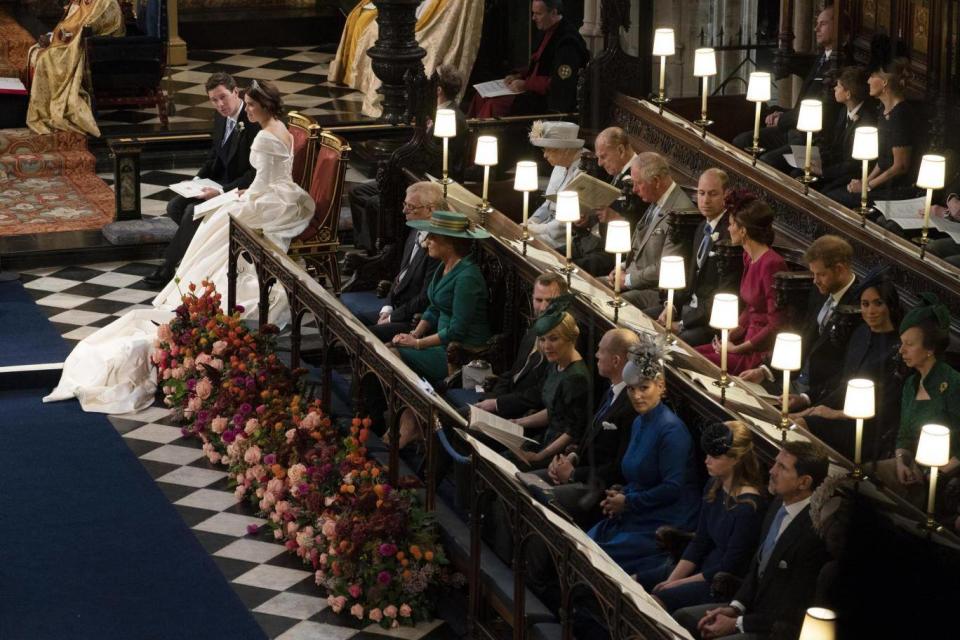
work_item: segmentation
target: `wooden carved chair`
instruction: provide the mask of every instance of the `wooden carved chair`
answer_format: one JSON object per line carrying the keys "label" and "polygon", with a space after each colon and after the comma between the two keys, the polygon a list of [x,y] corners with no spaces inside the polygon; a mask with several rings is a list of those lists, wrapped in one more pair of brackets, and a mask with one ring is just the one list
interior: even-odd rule
{"label": "wooden carved chair", "polygon": [[329,132],[320,130],[317,135],[313,156],[305,161],[302,179],[309,187],[305,187],[315,201],[316,207],[314,216],[306,230],[290,244],[289,253],[291,257],[304,259],[308,270],[336,294],[340,294],[340,277],[337,262],[337,252],[339,248],[338,229],[342,196],[350,148],[346,141]]}
{"label": "wooden carved chair", "polygon": [[311,118],[296,111],[291,111],[287,117],[287,128],[293,138],[294,154],[292,178],[303,190],[309,190],[321,127]]}

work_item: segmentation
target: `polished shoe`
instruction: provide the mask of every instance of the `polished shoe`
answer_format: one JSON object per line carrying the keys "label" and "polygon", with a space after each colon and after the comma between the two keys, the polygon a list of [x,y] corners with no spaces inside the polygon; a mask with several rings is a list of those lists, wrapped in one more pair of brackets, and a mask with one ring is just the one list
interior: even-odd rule
{"label": "polished shoe", "polygon": [[152,273],[144,278],[143,280],[145,284],[152,288],[158,289],[166,285],[173,277],[173,271],[161,265]]}

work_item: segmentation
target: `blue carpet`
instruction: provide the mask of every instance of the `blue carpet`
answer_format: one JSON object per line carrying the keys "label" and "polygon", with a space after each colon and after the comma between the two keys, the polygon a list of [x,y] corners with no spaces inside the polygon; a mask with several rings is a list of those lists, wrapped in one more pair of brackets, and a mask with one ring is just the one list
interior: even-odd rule
{"label": "blue carpet", "polygon": [[3,329],[0,333],[0,367],[62,362],[70,352],[69,347],[30,296],[19,281],[0,283],[0,325]]}
{"label": "blue carpet", "polygon": [[82,639],[122,640],[183,639],[260,639],[266,636],[176,511],[104,416],[83,413],[75,401],[42,405],[43,389],[0,392],[0,569],[0,637],[5,640]]}

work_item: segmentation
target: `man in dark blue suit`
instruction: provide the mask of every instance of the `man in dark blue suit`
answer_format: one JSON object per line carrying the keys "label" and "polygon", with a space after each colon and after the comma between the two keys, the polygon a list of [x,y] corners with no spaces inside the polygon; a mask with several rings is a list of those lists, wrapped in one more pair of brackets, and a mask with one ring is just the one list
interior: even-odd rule
{"label": "man in dark blue suit", "polygon": [[[208,96],[216,111],[212,136],[212,146],[206,161],[197,174],[197,178],[212,180],[220,184],[224,192],[237,188],[246,189],[253,181],[256,171],[249,163],[250,150],[253,140],[260,129],[259,125],[248,120],[235,80],[228,74],[220,72],[211,75],[205,86]],[[219,194],[215,189],[205,188],[200,198],[187,198],[177,195],[167,203],[167,215],[180,225],[164,254],[164,262],[144,282],[154,287],[164,286],[173,276],[176,269],[202,220],[193,220],[193,210],[197,204]]]}
{"label": "man in dark blue suit", "polygon": [[814,597],[818,575],[828,556],[825,545],[812,526],[809,503],[813,492],[827,476],[830,461],[820,446],[810,442],[793,441],[784,444],[770,471],[769,491],[777,498],[769,508],[762,530],[762,541],[743,583],[730,603],[692,606],[678,610],[673,617],[697,638],[725,638],[729,640],[759,640],[774,637],[796,637],[799,633],[805,611]]}

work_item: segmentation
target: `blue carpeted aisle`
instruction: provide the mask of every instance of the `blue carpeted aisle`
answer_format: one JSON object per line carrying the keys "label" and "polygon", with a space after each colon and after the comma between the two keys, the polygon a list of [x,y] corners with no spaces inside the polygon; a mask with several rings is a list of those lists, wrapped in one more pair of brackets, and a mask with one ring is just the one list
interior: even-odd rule
{"label": "blue carpeted aisle", "polygon": [[104,416],[83,413],[75,401],[43,405],[40,400],[47,390],[29,389],[0,392],[0,604],[0,637],[5,640],[80,639],[116,640],[183,639],[244,639],[265,637],[257,623],[170,503]]}
{"label": "blue carpeted aisle", "polygon": [[69,353],[69,348],[56,329],[50,322],[19,281],[0,283],[0,363],[0,367],[63,362]]}

